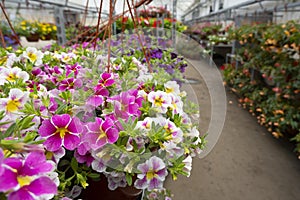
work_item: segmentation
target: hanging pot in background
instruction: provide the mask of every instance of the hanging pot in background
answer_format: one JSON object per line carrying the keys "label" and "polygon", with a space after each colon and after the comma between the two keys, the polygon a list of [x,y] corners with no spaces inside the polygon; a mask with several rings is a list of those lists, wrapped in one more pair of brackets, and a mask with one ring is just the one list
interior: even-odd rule
{"label": "hanging pot in background", "polygon": [[35,42],[39,41],[39,34],[35,33],[37,34],[31,34],[27,36],[26,37],[27,41],[30,42]]}

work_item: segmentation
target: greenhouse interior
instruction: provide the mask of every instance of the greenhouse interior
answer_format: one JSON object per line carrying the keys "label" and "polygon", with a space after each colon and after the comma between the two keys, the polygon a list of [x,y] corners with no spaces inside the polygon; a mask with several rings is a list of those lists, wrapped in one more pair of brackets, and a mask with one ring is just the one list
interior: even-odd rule
{"label": "greenhouse interior", "polygon": [[300,199],[299,181],[300,177],[300,0],[95,0],[0,0],[0,192],[0,199],[17,200],[161,200],[293,200]]}

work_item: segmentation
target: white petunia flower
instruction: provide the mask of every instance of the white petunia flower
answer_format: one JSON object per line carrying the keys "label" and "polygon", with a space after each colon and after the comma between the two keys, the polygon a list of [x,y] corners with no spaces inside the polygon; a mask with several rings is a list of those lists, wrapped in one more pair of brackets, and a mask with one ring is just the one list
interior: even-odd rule
{"label": "white petunia flower", "polygon": [[16,56],[17,55],[13,53],[9,53],[8,56],[6,63],[6,67],[11,68],[15,62],[19,62],[20,60],[20,58]]}
{"label": "white petunia flower", "polygon": [[167,112],[167,108],[171,106],[171,99],[169,95],[165,92],[161,91],[155,91],[157,92],[151,91],[148,95],[148,102],[149,100],[152,104],[152,108],[153,107],[155,108],[157,112],[161,113],[165,113]]}
{"label": "white petunia flower", "polygon": [[188,174],[187,177],[189,177],[191,173],[192,167],[192,158],[190,155],[184,159],[183,162],[185,165],[183,169],[183,171],[187,173]]}
{"label": "white petunia flower", "polygon": [[181,142],[183,139],[183,134],[182,130],[175,125],[174,122],[170,121],[170,120],[165,118],[161,116],[160,117],[154,118],[152,118],[153,122],[157,125],[164,127],[165,130],[168,136],[164,139],[166,139],[170,141],[172,141],[177,144]]}
{"label": "white petunia flower", "polygon": [[180,90],[179,86],[176,81],[168,81],[168,82],[164,84],[165,89],[166,93],[169,93],[178,95],[180,94]]}
{"label": "white petunia flower", "polygon": [[23,82],[27,82],[25,81],[29,80],[29,74],[27,72],[23,71],[19,68],[17,67],[13,67],[15,68],[1,68],[0,75],[0,85],[3,85],[8,82],[13,83],[11,82],[16,82],[16,81],[21,79]]}
{"label": "white petunia flower", "polygon": [[153,121],[153,119],[149,117],[147,117],[142,121],[138,121],[135,128],[136,129],[144,130],[149,131],[151,129],[151,125]]}
{"label": "white petunia flower", "polygon": [[43,63],[42,60],[42,59],[44,55],[42,52],[33,47],[28,47],[27,46],[26,51],[23,52],[23,57],[27,59],[32,63],[34,63],[35,66],[39,66]]}
{"label": "white petunia flower", "polygon": [[195,126],[193,127],[192,128],[188,134],[187,132],[187,136],[189,137],[193,137],[191,138],[197,137],[197,140],[193,143],[196,145],[202,142],[201,141],[201,140],[199,136],[200,134],[197,128]]}
{"label": "white petunia flower", "polygon": [[69,53],[62,52],[59,54],[55,53],[54,56],[55,57],[65,63],[68,63],[73,59],[77,57],[76,54],[72,53],[73,52]]}
{"label": "white petunia flower", "polygon": [[19,89],[15,88],[14,88],[10,90],[8,98],[1,98],[0,101],[0,111],[4,111],[7,113],[5,114],[11,115],[18,114],[19,110],[23,108],[24,105],[28,99],[29,95],[29,92],[24,92]]}
{"label": "white petunia flower", "polygon": [[182,115],[183,113],[183,103],[180,97],[176,95],[170,94],[171,100],[171,107],[173,114],[178,114]]}

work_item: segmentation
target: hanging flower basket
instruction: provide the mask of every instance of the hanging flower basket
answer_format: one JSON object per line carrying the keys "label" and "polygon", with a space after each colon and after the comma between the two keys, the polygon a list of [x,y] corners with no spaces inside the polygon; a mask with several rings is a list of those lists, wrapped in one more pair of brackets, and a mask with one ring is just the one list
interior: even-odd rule
{"label": "hanging flower basket", "polygon": [[[78,196],[81,190],[93,189],[94,180],[106,180],[100,177],[107,177],[107,186],[99,186],[99,197],[106,188],[129,197],[139,196],[141,191],[150,192],[159,192],[166,196],[164,182],[168,174],[175,180],[180,175],[189,176],[191,171],[192,157],[199,155],[204,147],[205,141],[198,133],[198,105],[187,98],[187,94],[180,86],[185,80],[183,74],[187,65],[184,58],[171,50],[163,38],[154,39],[146,35],[138,37],[135,33],[95,44],[84,43],[58,49],[42,51],[32,47],[12,52],[1,50],[1,55],[8,59],[0,73],[1,106],[0,111],[1,135],[5,136],[0,142],[0,155],[2,159],[0,165],[0,191],[9,198],[23,199],[24,196],[39,197],[46,199]],[[12,180],[26,178],[25,183]],[[109,43],[112,49],[106,49]],[[90,195],[88,191],[81,195]],[[14,165],[17,161],[21,165]],[[143,41],[137,42],[140,37]]]}

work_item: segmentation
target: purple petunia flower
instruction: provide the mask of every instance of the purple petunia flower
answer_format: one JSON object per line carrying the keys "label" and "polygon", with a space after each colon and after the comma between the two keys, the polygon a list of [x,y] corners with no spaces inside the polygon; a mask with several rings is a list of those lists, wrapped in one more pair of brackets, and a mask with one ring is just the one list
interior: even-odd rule
{"label": "purple petunia flower", "polygon": [[88,107],[88,108],[92,107],[90,108],[95,108],[99,106],[104,102],[103,97],[104,96],[98,95],[95,95],[91,96],[87,99],[86,104]]}
{"label": "purple petunia flower", "polygon": [[107,73],[105,72],[101,74],[101,78],[98,83],[98,84],[95,89],[98,90],[102,88],[103,88],[113,85],[115,83],[114,76],[112,73]]}
{"label": "purple petunia flower", "polygon": [[39,133],[42,137],[46,137],[46,142],[45,140],[44,144],[47,150],[52,151],[56,151],[62,146],[69,150],[74,150],[80,142],[80,138],[79,135],[82,131],[82,126],[80,120],[77,118],[71,118],[71,116],[67,114],[64,114],[60,115],[55,115],[48,120],[44,120],[38,131]]}
{"label": "purple petunia flower", "polygon": [[121,172],[116,172],[112,171],[114,172],[106,173],[105,174],[107,178],[108,184],[108,188],[111,190],[115,190],[119,187],[125,187],[127,184],[125,176],[125,173]]}
{"label": "purple petunia flower", "polygon": [[82,81],[80,79],[76,79],[72,77],[61,81],[59,85],[59,90],[63,91],[73,89],[80,88],[82,85]]}
{"label": "purple petunia flower", "polygon": [[57,186],[46,173],[53,171],[54,165],[51,161],[47,161],[45,156],[43,152],[33,152],[29,154],[25,158],[21,157],[6,158],[3,162],[4,167],[4,173],[0,177],[0,192],[8,192],[8,200],[23,199],[33,200],[42,195],[49,194],[57,194]]}
{"label": "purple petunia flower", "polygon": [[163,53],[161,49],[154,49],[153,51],[152,49],[151,56],[152,58],[161,59],[163,55]]}
{"label": "purple petunia flower", "polygon": [[90,152],[88,152],[84,155],[79,154],[78,151],[75,151],[74,153],[74,157],[75,157],[78,163],[86,163],[86,167],[87,165],[88,167],[92,165],[90,164],[95,160],[92,156]]}
{"label": "purple petunia flower", "polygon": [[154,189],[162,189],[163,187],[163,183],[168,173],[165,164],[162,159],[159,158],[155,156],[153,156],[148,160],[144,163],[137,166],[137,169],[142,172],[141,173],[137,175],[137,179],[134,184],[135,187],[139,189],[146,189],[147,187],[148,191],[150,191]]}
{"label": "purple petunia flower", "polygon": [[73,64],[75,65],[66,65],[66,76],[70,76],[68,75],[71,74],[73,72],[76,78],[77,74],[78,76],[79,71],[82,67],[77,63]]}
{"label": "purple petunia flower", "polygon": [[112,144],[116,142],[118,138],[119,134],[119,132],[114,126],[114,125],[113,121],[109,118],[107,118],[104,120],[100,118],[96,118],[96,122],[91,122],[87,124],[88,129],[88,133],[85,136],[84,141],[86,141],[90,143],[90,147],[94,150],[104,146],[104,145],[108,143]]}

